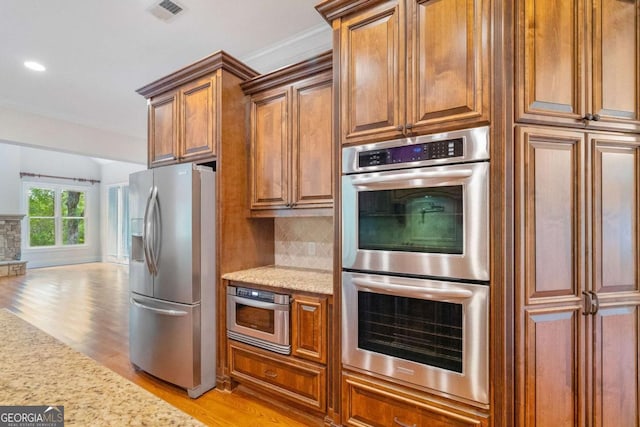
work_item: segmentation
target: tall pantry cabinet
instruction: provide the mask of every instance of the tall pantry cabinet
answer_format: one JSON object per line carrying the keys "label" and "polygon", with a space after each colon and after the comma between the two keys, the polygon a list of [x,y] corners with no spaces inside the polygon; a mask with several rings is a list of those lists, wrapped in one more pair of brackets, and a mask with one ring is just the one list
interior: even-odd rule
{"label": "tall pantry cabinet", "polygon": [[515,395],[517,426],[640,426],[640,254],[640,2],[636,0],[518,0],[515,9],[515,132],[514,136],[515,254],[515,356],[516,374]]}

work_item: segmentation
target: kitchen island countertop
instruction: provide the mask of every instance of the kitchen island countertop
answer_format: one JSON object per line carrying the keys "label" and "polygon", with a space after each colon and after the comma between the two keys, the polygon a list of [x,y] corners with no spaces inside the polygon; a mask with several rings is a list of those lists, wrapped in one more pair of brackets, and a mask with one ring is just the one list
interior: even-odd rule
{"label": "kitchen island countertop", "polygon": [[299,291],[330,295],[333,295],[333,273],[330,271],[270,265],[266,266],[233,272],[222,275],[223,279],[235,282],[245,283],[249,285],[254,284]]}

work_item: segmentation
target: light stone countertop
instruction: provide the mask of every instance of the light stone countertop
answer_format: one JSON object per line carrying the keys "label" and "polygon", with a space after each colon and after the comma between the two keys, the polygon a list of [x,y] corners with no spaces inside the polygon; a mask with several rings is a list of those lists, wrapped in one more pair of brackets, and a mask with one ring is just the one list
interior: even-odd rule
{"label": "light stone countertop", "polygon": [[322,270],[306,269],[271,265],[233,272],[224,274],[222,278],[227,280],[249,284],[254,284],[299,291],[309,292],[329,295],[333,295],[333,275],[332,271]]}

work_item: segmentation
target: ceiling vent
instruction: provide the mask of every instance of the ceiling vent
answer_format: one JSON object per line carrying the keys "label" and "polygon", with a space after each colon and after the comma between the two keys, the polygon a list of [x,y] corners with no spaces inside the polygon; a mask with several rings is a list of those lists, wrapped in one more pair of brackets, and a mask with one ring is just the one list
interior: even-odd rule
{"label": "ceiling vent", "polygon": [[157,18],[165,22],[169,22],[176,18],[180,14],[184,11],[184,7],[171,0],[162,0],[151,5],[147,10],[153,15]]}

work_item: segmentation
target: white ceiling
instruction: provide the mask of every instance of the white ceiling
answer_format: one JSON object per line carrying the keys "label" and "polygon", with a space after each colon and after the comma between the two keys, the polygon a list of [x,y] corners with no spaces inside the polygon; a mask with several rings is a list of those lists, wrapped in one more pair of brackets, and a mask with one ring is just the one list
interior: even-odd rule
{"label": "white ceiling", "polygon": [[[330,27],[314,9],[319,0],[174,0],[187,10],[167,24],[145,10],[154,2],[150,0],[3,0],[0,15],[0,106],[146,139],[146,100],[134,90],[221,49],[261,72],[266,72],[331,48]],[[36,60],[48,67],[45,73],[37,73],[26,69],[22,63],[27,60]]]}

